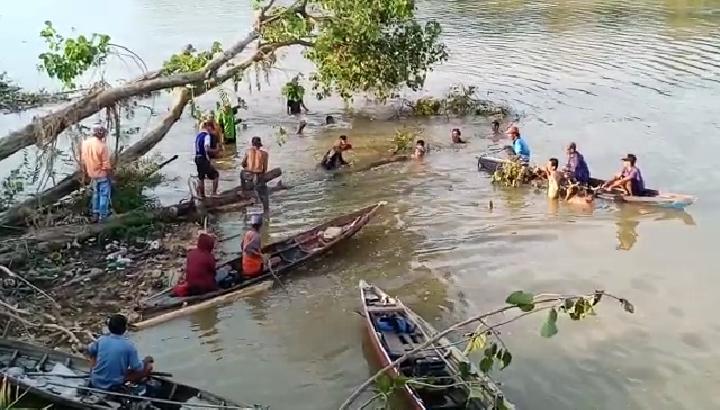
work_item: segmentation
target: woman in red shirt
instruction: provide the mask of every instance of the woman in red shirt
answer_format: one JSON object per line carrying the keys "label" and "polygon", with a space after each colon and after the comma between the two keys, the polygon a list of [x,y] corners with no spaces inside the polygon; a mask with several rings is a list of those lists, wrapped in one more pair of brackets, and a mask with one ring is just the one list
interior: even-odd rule
{"label": "woman in red shirt", "polygon": [[215,279],[216,273],[216,262],[212,252],[215,245],[215,240],[210,234],[202,233],[198,236],[197,247],[189,252],[187,256],[185,280],[180,283],[173,288],[173,293],[177,296],[186,296],[203,294],[217,289],[217,284]]}

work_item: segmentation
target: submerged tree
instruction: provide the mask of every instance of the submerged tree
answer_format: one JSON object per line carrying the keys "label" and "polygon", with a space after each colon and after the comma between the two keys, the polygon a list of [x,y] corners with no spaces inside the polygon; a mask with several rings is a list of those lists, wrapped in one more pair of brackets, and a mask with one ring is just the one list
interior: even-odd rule
{"label": "submerged tree", "polygon": [[[362,1],[350,0],[300,0],[289,6],[277,6],[274,0],[256,3],[257,17],[253,28],[242,40],[228,46],[217,44],[207,51],[198,51],[190,47],[168,58],[161,69],[146,72],[134,80],[113,86],[104,81],[92,85],[84,95],[63,107],[48,114],[34,118],[30,123],[0,139],[0,161],[28,146],[36,144],[42,148],[53,144],[59,135],[84,119],[103,111],[127,105],[156,91],[174,89],[174,98],[168,113],[145,131],[141,139],[118,155],[115,161],[128,162],[135,161],[155,146],[181,116],[186,105],[196,97],[228,81],[239,81],[246,70],[258,66],[267,70],[277,59],[277,50],[296,45],[305,49],[304,55],[316,65],[309,77],[319,99],[336,93],[348,100],[357,92],[369,93],[382,100],[403,86],[415,90],[422,86],[433,65],[447,59],[446,47],[439,40],[441,30],[438,23],[432,20],[421,22],[415,17],[415,4],[412,0]],[[48,41],[49,50],[41,56],[43,69],[69,87],[87,70],[102,64],[109,49],[114,46],[107,35],[81,36],[73,39],[60,36],[49,23],[41,35]],[[35,208],[52,203],[80,187],[80,173],[76,172],[57,183],[51,188],[7,210],[0,219],[0,225],[22,224]],[[253,51],[247,59],[237,57],[249,48]]]}

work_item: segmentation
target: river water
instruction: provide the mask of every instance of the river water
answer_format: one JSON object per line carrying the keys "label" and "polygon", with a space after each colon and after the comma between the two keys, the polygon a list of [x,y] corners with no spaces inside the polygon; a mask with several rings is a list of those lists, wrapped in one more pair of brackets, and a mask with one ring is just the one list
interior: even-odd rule
{"label": "river water", "polygon": [[[720,1],[585,0],[498,1],[418,0],[421,15],[441,20],[452,59],[430,75],[426,93],[440,96],[452,83],[476,84],[488,98],[510,104],[520,115],[520,125],[537,161],[560,155],[566,142],[576,141],[596,177],[612,174],[626,152],[637,153],[648,186],[695,195],[700,200],[685,212],[601,204],[590,214],[548,204],[543,195],[526,190],[495,189],[475,168],[475,155],[493,144],[486,119],[412,122],[437,149],[423,163],[397,164],[342,178],[325,178],[311,167],[338,134],[350,134],[357,163],[379,156],[399,122],[385,120],[392,110],[356,100],[356,116],[351,118],[335,98],[320,102],[308,99],[310,124],[305,137],[291,137],[283,146],[273,143],[273,126],[293,127],[295,121],[284,116],[279,86],[298,71],[309,68],[296,51],[288,52],[261,92],[242,85],[238,94],[249,101],[248,128],[239,138],[243,143],[253,135],[264,136],[273,166],[282,166],[284,181],[296,187],[274,196],[268,239],[285,237],[341,213],[384,199],[388,204],[373,223],[328,256],[307,266],[267,293],[153,328],[132,337],[179,379],[244,402],[264,403],[278,409],[331,409],[371,372],[361,338],[357,283],[362,278],[382,286],[439,327],[502,304],[510,291],[588,292],[600,288],[631,299],[637,312],[630,316],[612,301],[601,305],[598,316],[579,323],[560,319],[560,334],[550,341],[539,337],[540,316],[515,323],[502,333],[514,356],[513,365],[498,374],[507,396],[522,409],[720,409],[720,398],[710,390],[720,383],[720,316],[716,314],[720,279],[716,275],[720,173],[715,163],[720,144]],[[0,66],[31,87],[47,83],[30,70],[40,47],[35,34],[48,17],[61,29],[104,32],[143,55],[151,68],[189,41],[202,48],[215,39],[227,42],[243,36],[251,16],[246,1],[129,0],[100,6],[88,0],[57,3],[48,0],[8,6],[0,14],[6,47]],[[167,172],[178,179],[158,190],[166,202],[184,196],[184,180],[191,165],[192,122],[186,119],[177,125],[158,149],[167,154],[179,152],[182,160]],[[222,215],[218,229],[226,236],[244,229],[241,214]],[[448,134],[451,127],[461,127],[471,142],[463,150],[448,147]],[[315,127],[329,112],[341,119],[334,129]],[[223,184],[232,185],[237,179],[232,160],[223,173]],[[10,129],[26,117],[3,118],[2,129]],[[240,243],[225,243],[223,252],[236,252]],[[200,101],[207,108],[213,104],[212,96]],[[155,104],[162,112],[162,96]]]}

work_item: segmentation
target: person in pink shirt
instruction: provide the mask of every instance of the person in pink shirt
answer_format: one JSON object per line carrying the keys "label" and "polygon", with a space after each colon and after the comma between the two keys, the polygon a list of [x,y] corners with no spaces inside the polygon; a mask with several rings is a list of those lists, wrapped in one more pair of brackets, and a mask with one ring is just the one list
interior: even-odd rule
{"label": "person in pink shirt", "polygon": [[110,213],[111,195],[111,187],[110,178],[111,166],[109,152],[105,139],[107,135],[107,129],[102,126],[93,127],[92,136],[83,141],[81,149],[81,161],[84,171],[91,180],[92,193],[91,206],[91,210],[94,221],[101,222],[107,218]]}

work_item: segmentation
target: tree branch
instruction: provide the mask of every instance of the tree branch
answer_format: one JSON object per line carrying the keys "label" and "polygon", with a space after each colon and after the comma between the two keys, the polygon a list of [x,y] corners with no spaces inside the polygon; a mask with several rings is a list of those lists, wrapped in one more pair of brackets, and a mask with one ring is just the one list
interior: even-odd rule
{"label": "tree branch", "polygon": [[[357,387],[339,407],[340,410],[346,410],[360,394],[376,380],[388,371],[399,366],[404,361],[413,355],[425,349],[451,333],[455,332],[472,323],[484,321],[484,319],[515,309],[521,309],[517,305],[508,305],[489,312],[472,316],[451,326],[427,339],[425,342],[417,346],[378,371],[371,377]],[[560,295],[548,295],[551,297],[543,298],[535,297],[533,302],[536,307],[532,311],[523,313],[505,322],[491,326],[494,328],[515,321],[522,317],[549,309],[566,298],[571,297],[575,298],[584,297],[592,297],[596,293],[583,296],[572,296],[564,297]],[[610,297],[620,300],[622,299],[612,296]]]}

